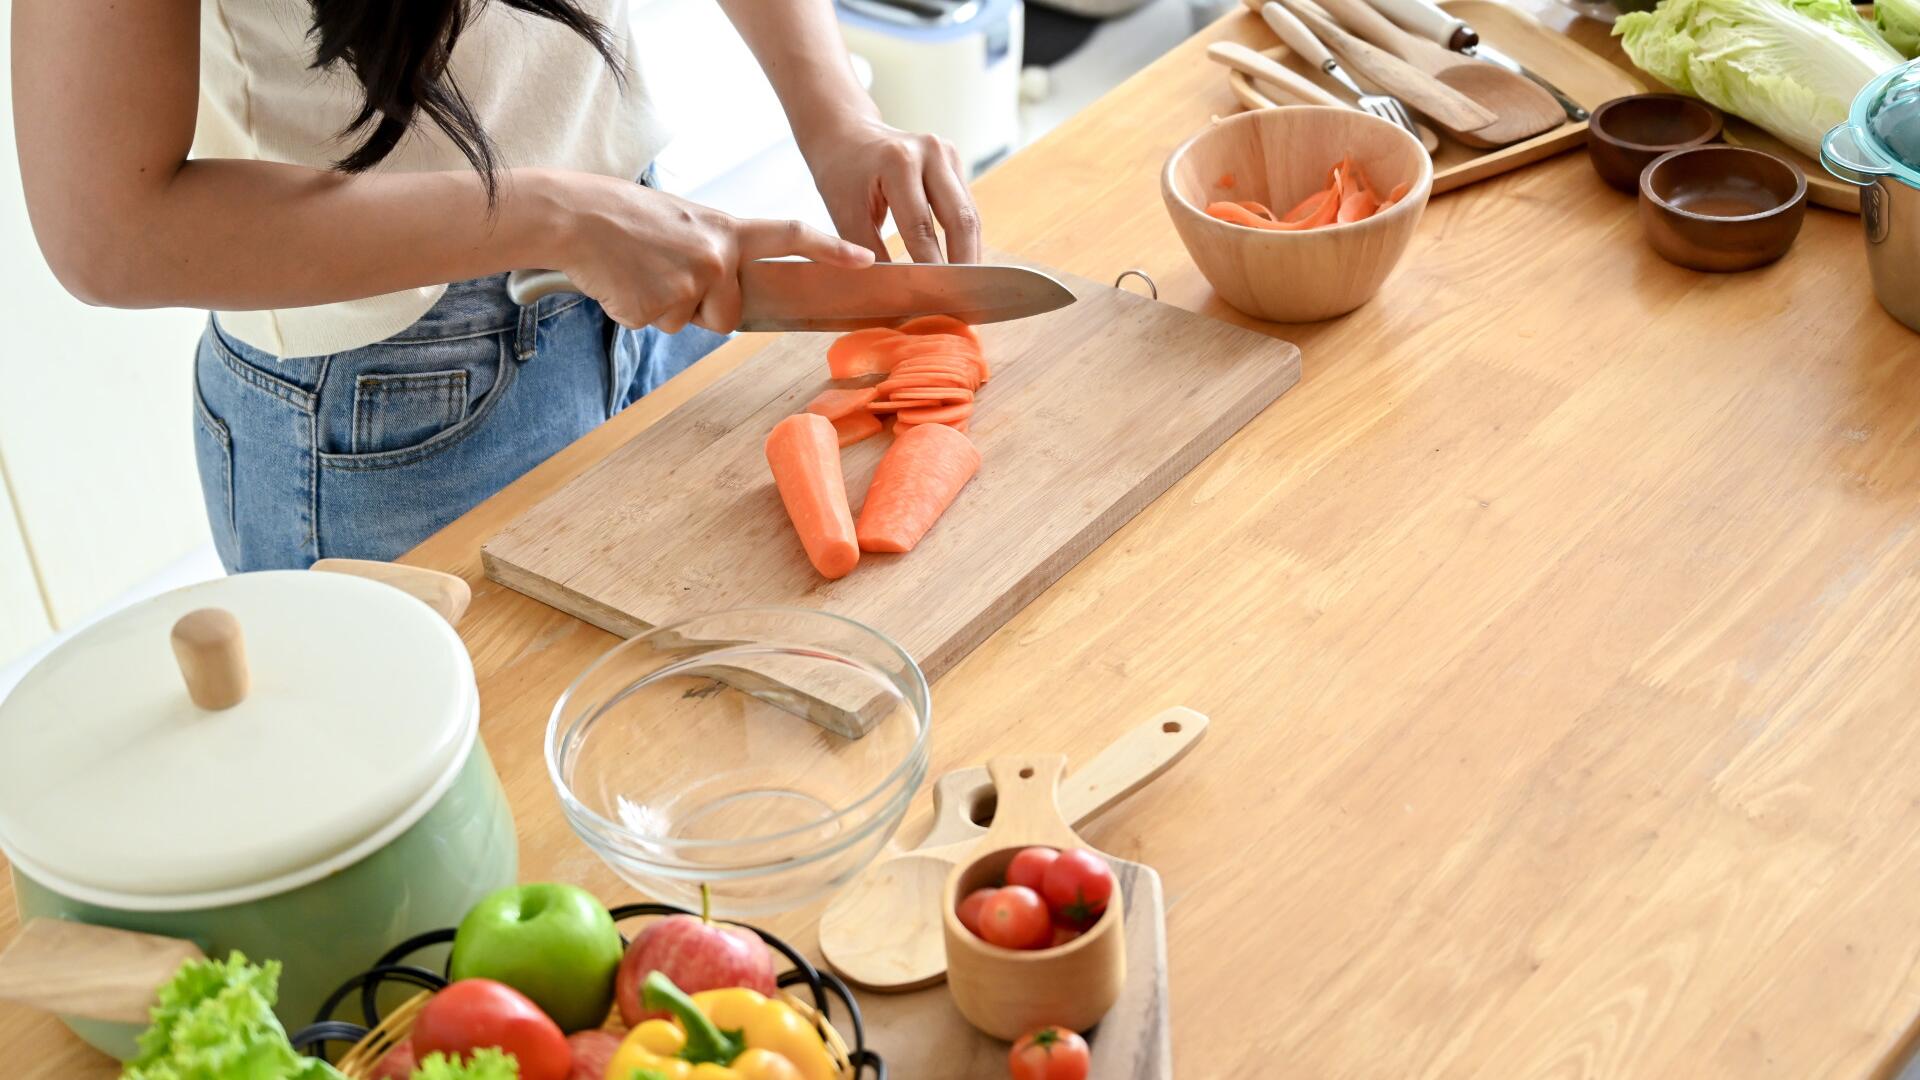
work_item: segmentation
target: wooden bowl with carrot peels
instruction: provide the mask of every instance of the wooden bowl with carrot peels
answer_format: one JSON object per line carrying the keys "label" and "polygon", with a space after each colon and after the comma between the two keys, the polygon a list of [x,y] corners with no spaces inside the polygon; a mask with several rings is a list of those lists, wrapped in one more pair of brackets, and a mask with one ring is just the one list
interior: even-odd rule
{"label": "wooden bowl with carrot peels", "polygon": [[1356,110],[1302,106],[1251,111],[1221,119],[1177,148],[1162,172],[1162,197],[1190,256],[1221,297],[1233,307],[1257,318],[1280,322],[1310,322],[1343,315],[1376,295],[1405,251],[1431,193],[1432,162],[1417,140],[1398,126]]}

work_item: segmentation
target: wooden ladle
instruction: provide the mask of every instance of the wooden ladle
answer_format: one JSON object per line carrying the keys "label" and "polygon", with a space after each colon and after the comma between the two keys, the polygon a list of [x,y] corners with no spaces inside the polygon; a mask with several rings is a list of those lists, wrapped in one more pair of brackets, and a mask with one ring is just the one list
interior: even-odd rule
{"label": "wooden ladle", "polygon": [[1473,59],[1405,31],[1379,13],[1365,0],[1314,0],[1346,28],[1359,37],[1391,53],[1495,114],[1496,120],[1488,126],[1454,135],[1468,145],[1489,147],[1504,146],[1556,128],[1567,120],[1564,109],[1545,90],[1526,78],[1482,60]]}

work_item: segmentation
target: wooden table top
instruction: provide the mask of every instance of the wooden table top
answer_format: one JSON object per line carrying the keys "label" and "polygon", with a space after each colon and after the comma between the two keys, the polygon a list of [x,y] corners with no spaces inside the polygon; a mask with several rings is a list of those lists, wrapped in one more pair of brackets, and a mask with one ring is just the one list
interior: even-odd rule
{"label": "wooden table top", "polygon": [[[1641,242],[1633,207],[1572,154],[1434,200],[1400,269],[1377,300],[1348,318],[1313,326],[1256,325],[1222,306],[1187,259],[1160,204],[1156,172],[1178,141],[1236,104],[1202,47],[1220,37],[1268,43],[1257,20],[1239,12],[1188,42],[977,185],[992,245],[1097,280],[1142,267],[1168,302],[1288,337],[1305,351],[1305,380],[940,680],[932,751],[936,773],[1004,751],[1056,750],[1083,757],[1151,710],[1182,703],[1212,715],[1212,734],[1184,764],[1085,830],[1097,847],[1159,868],[1167,887],[1176,1058],[1182,1077],[1859,1077],[1888,1069],[1920,1004],[1920,498],[1920,343],[1871,300],[1856,219],[1816,209],[1786,260],[1756,273],[1710,277],[1669,267]],[[540,729],[567,680],[614,639],[479,577],[481,540],[759,346],[748,338],[681,377],[428,541],[407,560],[464,573],[477,592],[462,630],[480,674],[484,732],[519,818],[525,877],[573,880],[614,899],[631,895],[565,827],[541,766]],[[10,1075],[88,1077],[112,1072],[49,1019],[8,1008],[0,1016]],[[13,933],[11,898],[0,885],[0,941]]]}

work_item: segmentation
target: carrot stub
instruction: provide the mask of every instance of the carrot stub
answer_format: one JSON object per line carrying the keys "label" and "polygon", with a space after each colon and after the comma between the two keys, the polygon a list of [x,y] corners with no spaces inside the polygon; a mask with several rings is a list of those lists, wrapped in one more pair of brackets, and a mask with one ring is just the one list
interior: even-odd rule
{"label": "carrot stub", "polygon": [[900,431],[877,467],[856,531],[860,549],[871,552],[908,552],[917,545],[980,467],[981,455],[966,435],[937,423],[925,423]]}
{"label": "carrot stub", "polygon": [[842,577],[853,570],[860,558],[856,531],[849,507],[841,464],[839,434],[832,423],[818,414],[803,412],[780,420],[766,439],[765,450],[782,502],[814,568],[830,580]]}

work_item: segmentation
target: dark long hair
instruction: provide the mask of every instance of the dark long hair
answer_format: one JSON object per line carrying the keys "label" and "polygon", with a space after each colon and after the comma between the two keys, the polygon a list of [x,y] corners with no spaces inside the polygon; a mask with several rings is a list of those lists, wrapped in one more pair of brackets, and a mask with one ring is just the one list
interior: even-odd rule
{"label": "dark long hair", "polygon": [[446,135],[485,180],[490,203],[496,195],[496,150],[447,66],[454,47],[478,4],[492,2],[562,24],[588,41],[619,78],[625,72],[606,25],[570,0],[312,0],[313,20],[309,37],[315,42],[314,69],[342,65],[355,76],[363,91],[362,108],[340,135],[365,134],[359,145],[335,163],[339,171],[362,173],[387,158],[424,113]]}

